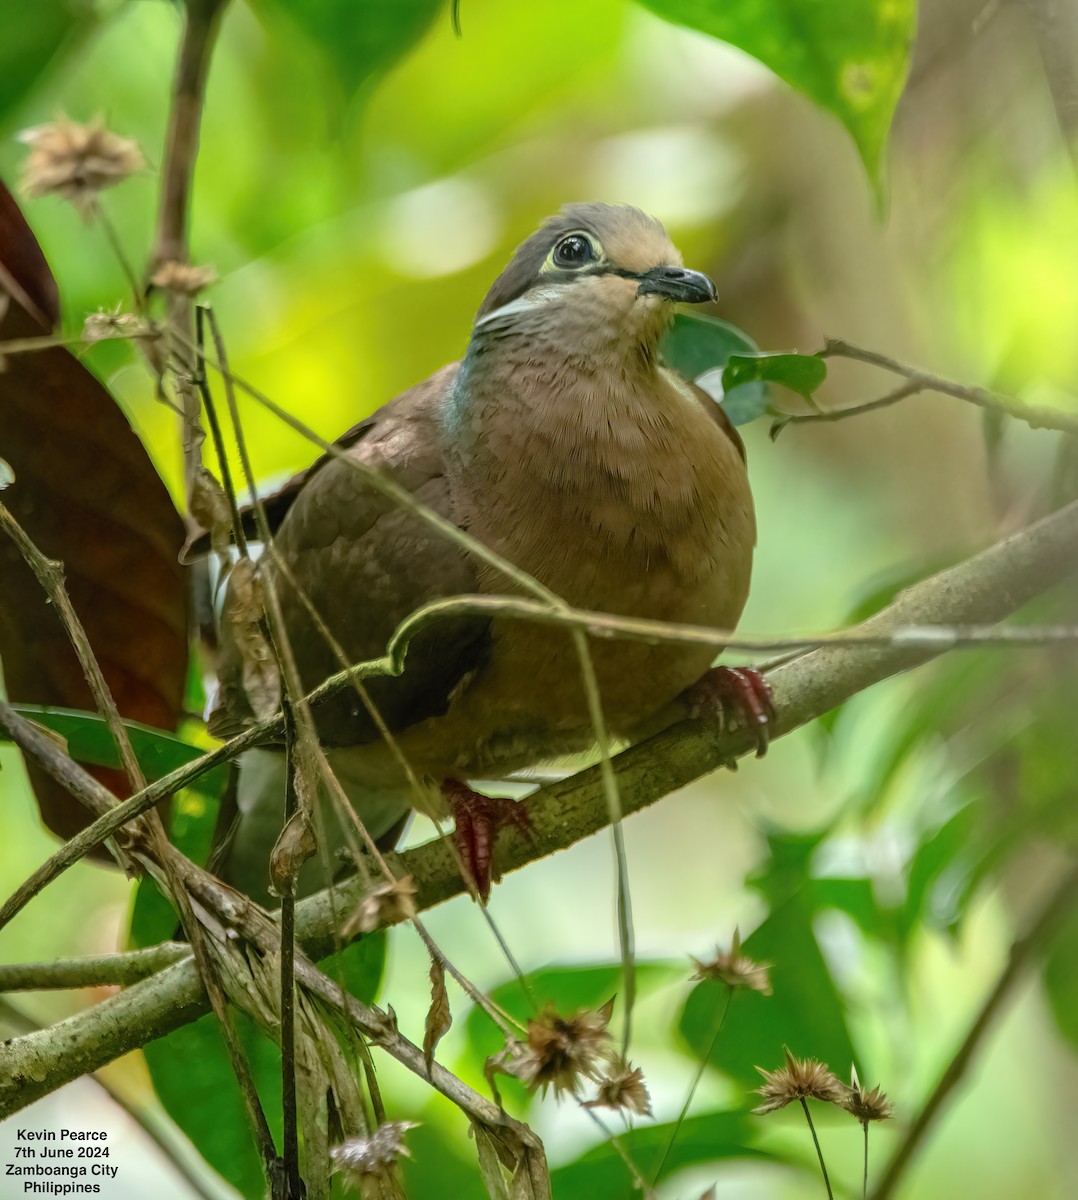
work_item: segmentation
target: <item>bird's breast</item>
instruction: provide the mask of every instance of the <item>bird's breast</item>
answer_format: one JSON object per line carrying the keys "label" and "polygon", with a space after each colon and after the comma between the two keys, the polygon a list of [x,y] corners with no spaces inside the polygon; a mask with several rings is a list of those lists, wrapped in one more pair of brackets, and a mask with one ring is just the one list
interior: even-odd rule
{"label": "bird's breast", "polygon": [[[667,393],[648,395],[624,388],[617,396],[603,395],[594,380],[585,379],[569,390],[547,388],[542,406],[509,395],[489,418],[459,493],[462,522],[470,532],[574,606],[620,615],[733,628],[746,599],[756,530],[744,462],[726,432],[693,396]],[[577,656],[566,631],[516,620],[496,620],[489,662],[472,683],[464,706],[477,727],[532,728],[538,741],[546,730],[560,730],[560,737],[590,727]],[[615,732],[626,731],[703,675],[715,654],[707,647],[593,639],[589,642],[608,720]],[[480,569],[481,587],[494,594],[511,589],[499,571]]]}

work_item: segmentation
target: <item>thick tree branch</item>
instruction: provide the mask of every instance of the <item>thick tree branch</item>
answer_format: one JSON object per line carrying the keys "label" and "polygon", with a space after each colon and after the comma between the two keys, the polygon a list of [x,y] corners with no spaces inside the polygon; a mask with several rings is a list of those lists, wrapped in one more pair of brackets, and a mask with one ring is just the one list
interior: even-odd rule
{"label": "thick tree branch", "polygon": [[[0,1115],[5,1115],[119,1055],[199,1016],[208,1007],[192,963],[187,959],[45,1032],[14,1040],[0,1055]],[[1078,569],[1078,503],[1074,503],[956,566],[915,585],[857,629],[876,635],[907,625],[990,623],[1000,620]],[[791,732],[872,684],[937,656],[939,649],[890,645],[874,648],[827,647],[804,655],[770,673],[778,710],[775,735]],[[636,811],[730,760],[755,750],[755,738],[740,728],[718,734],[709,724],[685,721],[618,755],[614,761],[625,814]],[[608,816],[599,768],[591,768],[567,780],[540,789],[525,801],[534,825],[530,841],[512,830],[502,832],[496,858],[503,872],[513,870],[571,844],[607,825]],[[388,858],[395,873],[414,877],[417,907],[425,909],[465,890],[452,853],[441,839]],[[297,906],[297,935],[312,957],[334,949],[334,934],[360,897],[361,885],[356,880]]]}

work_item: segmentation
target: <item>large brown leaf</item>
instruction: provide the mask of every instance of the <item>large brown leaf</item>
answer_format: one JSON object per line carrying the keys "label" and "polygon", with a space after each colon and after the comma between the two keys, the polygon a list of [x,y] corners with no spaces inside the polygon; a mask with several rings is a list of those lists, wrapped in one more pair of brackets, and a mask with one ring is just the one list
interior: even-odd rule
{"label": "large brown leaf", "polygon": [[[187,669],[188,591],[177,555],[185,537],[182,522],[146,452],[108,391],[78,359],[61,347],[9,355],[0,376],[0,456],[12,466],[16,479],[1,497],[43,552],[64,564],[68,589],[123,717],[174,731],[181,711]],[[10,540],[0,537],[0,654],[8,696],[15,701],[93,710],[96,705],[66,635],[39,584]],[[7,188],[0,187],[0,341],[48,334],[58,315],[57,287],[37,243]],[[80,805],[35,769],[30,773],[45,824],[61,836],[69,836],[88,822]],[[118,773],[107,772],[105,781],[123,794],[126,785]]]}

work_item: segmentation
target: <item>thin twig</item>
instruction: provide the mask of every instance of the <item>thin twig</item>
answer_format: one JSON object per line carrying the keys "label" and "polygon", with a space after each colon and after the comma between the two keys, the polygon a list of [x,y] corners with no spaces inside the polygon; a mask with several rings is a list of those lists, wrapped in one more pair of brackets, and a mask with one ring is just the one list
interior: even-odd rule
{"label": "thin twig", "polygon": [[814,1124],[805,1098],[802,1095],[799,1099],[813,1140],[826,1189],[829,1200],[833,1200],[833,1194],[825,1162]]}
{"label": "thin twig", "polygon": [[125,986],[147,977],[191,954],[189,945],[178,942],[165,942],[149,948],[96,956],[57,959],[45,962],[0,964],[0,992],[27,990],[48,990],[98,987],[112,985]]}
{"label": "thin twig", "polygon": [[953,1091],[964,1078],[991,1026],[1015,988],[1064,920],[1078,904],[1078,868],[1072,868],[1041,906],[1025,934],[1013,942],[1006,966],[975,1017],[966,1036],[946,1068],[895,1152],[873,1194],[873,1200],[888,1200],[893,1194],[915,1155],[920,1149],[939,1112]]}
{"label": "thin twig", "polygon": [[780,417],[772,423],[769,432],[773,442],[788,425],[819,422],[835,422],[888,407],[910,396],[921,393],[925,388],[922,383],[910,381],[901,385],[872,401],[839,409],[816,409],[812,412],[794,414]]}
{"label": "thin twig", "polygon": [[708,1047],[701,1059],[694,1077],[653,1178],[653,1184],[658,1183],[665,1165],[673,1149],[680,1130],[686,1118],[707,1066],[710,1061],[725,1023],[735,989],[727,984],[725,1001]]}
{"label": "thin twig", "polygon": [[130,741],[128,733],[80,619],[74,609],[65,585],[62,564],[47,558],[32,541],[7,507],[0,501],[0,526],[14,542],[41,585],[49,602],[55,607],[70,642],[77,656],[97,708],[103,716],[131,788],[136,792],[146,787],[146,781]]}
{"label": "thin twig", "polygon": [[[1009,415],[1036,429],[1050,429],[1073,434],[1078,432],[1078,418],[1058,409],[1027,404],[1013,397],[1004,396],[980,387],[964,385],[926,371],[911,367],[885,355],[858,347],[841,339],[828,338],[818,356],[822,358],[840,357],[869,364],[898,375],[917,385],[915,390],[931,390],[965,401],[981,408]],[[798,419],[834,419],[827,413],[814,417],[806,415]]]}
{"label": "thin twig", "polygon": [[[173,79],[168,128],[161,175],[161,187],[156,238],[148,275],[164,262],[188,262],[189,208],[209,66],[221,19],[228,0],[184,0],[185,19]],[[189,498],[201,459],[201,444],[205,437],[199,421],[199,398],[197,389],[181,382],[178,390],[183,411],[185,479]],[[184,363],[184,376],[194,379],[200,370],[197,360],[191,360],[178,349],[180,344],[190,342],[192,307],[191,298],[170,290],[166,298],[169,341],[177,346],[177,356]]]}
{"label": "thin twig", "polygon": [[93,209],[93,215],[104,234],[127,280],[132,292],[132,304],[135,312],[141,314],[144,308],[142,290],[135,272],[127,256],[113,222],[100,202],[100,198],[96,198]]}
{"label": "thin twig", "polygon": [[[295,880],[293,876],[281,897],[281,945],[279,982],[282,1117],[282,1165],[290,1195],[295,1200],[301,1200],[303,1193],[299,1162],[299,1121],[297,1103],[296,1058],[295,1040],[296,1034],[296,1002],[294,974],[295,934]],[[298,809],[296,773],[298,769],[294,726],[290,718],[290,709],[286,701],[284,709],[286,720],[286,750],[287,762],[284,819],[286,826]]]}

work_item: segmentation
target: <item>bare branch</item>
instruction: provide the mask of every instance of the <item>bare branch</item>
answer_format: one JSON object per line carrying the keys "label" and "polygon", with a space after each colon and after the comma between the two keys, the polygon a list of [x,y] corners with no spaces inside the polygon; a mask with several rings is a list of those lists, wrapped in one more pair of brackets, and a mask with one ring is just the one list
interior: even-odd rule
{"label": "bare branch", "polygon": [[1036,429],[1048,429],[1073,434],[1078,433],[1078,417],[1059,409],[1029,404],[1013,397],[1004,396],[979,387],[960,384],[937,375],[907,365],[885,355],[857,347],[843,340],[828,338],[819,354],[821,358],[840,357],[872,365],[905,378],[907,383],[875,401],[841,410],[808,414],[796,414],[779,420],[772,428],[773,437],[788,424],[836,420],[883,407],[922,391],[934,391],[965,401],[983,409],[1008,415]]}

